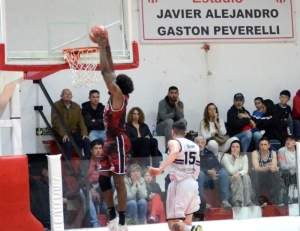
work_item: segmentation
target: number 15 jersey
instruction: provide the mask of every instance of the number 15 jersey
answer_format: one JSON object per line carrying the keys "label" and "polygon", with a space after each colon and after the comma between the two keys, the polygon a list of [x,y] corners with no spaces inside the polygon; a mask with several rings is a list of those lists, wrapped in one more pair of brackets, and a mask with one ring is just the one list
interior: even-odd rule
{"label": "number 15 jersey", "polygon": [[185,179],[192,178],[196,180],[198,177],[200,170],[200,151],[199,146],[195,143],[185,138],[177,138],[174,140],[178,141],[181,147],[180,151],[178,155],[170,167],[170,179],[173,180],[181,181]]}

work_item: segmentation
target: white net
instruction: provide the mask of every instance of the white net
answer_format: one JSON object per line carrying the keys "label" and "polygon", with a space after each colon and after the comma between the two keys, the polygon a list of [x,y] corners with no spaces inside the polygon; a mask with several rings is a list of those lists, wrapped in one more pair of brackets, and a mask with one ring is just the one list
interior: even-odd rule
{"label": "white net", "polygon": [[72,86],[73,86],[77,88],[80,87],[88,87],[92,86],[97,82],[96,71],[97,64],[99,63],[99,48],[97,47],[88,47],[84,48],[81,48],[67,49],[63,51],[65,60],[69,63],[69,66],[72,72],[72,79],[73,77]]}

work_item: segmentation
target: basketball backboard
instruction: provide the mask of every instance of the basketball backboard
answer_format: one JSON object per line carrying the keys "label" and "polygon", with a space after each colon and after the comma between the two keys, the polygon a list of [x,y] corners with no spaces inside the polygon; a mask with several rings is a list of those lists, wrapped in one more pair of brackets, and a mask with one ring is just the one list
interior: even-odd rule
{"label": "basketball backboard", "polygon": [[[69,67],[65,62],[62,50],[66,48],[96,46],[90,40],[88,35],[91,27],[94,25],[104,25],[108,30],[113,59],[114,63],[125,64],[131,64],[135,62],[136,44],[132,43],[131,31],[131,1],[123,0],[79,0],[75,1],[69,0],[53,0],[49,1],[31,0],[27,1],[13,0],[0,0],[1,14],[0,53],[0,70],[40,71],[47,70],[65,69]],[[99,60],[99,55],[95,55],[95,59]]]}

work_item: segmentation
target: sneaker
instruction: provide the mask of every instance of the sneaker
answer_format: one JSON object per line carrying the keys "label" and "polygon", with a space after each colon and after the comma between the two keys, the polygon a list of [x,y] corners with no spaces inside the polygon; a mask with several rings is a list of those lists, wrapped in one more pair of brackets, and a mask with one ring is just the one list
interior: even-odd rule
{"label": "sneaker", "polygon": [[128,231],[128,230],[126,225],[119,225],[117,231]]}
{"label": "sneaker", "polygon": [[225,201],[222,201],[221,206],[223,208],[231,208],[232,207],[228,201],[227,200],[223,200]]}
{"label": "sneaker", "polygon": [[192,226],[192,227],[191,231],[202,231],[202,227],[199,225],[195,226]]}
{"label": "sneaker", "polygon": [[271,204],[269,203],[268,203],[268,199],[264,196],[260,196],[258,200],[260,207],[264,207],[268,204]]}
{"label": "sneaker", "polygon": [[154,214],[153,214],[149,217],[148,222],[150,224],[157,223],[157,219],[158,220],[156,215]]}
{"label": "sneaker", "polygon": [[108,230],[111,231],[118,231],[119,218],[117,215],[116,218],[112,219],[114,220],[109,221],[108,226]]}
{"label": "sneaker", "polygon": [[207,203],[206,204],[206,209],[210,209],[211,207],[211,205]]}
{"label": "sneaker", "polygon": [[279,207],[283,206],[285,205],[281,202],[280,202],[275,205]]}

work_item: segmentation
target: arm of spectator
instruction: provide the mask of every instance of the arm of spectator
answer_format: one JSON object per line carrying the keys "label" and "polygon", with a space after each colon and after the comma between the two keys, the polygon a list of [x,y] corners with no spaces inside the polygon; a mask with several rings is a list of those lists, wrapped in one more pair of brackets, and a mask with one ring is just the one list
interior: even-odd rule
{"label": "arm of spectator", "polygon": [[285,148],[284,147],[280,149],[279,149],[278,153],[278,157],[279,165],[282,170],[291,170],[295,169],[295,166],[293,165],[288,164],[287,161],[285,152]]}
{"label": "arm of spectator", "polygon": [[145,125],[146,133],[145,137],[148,136],[151,138],[153,138],[153,137],[148,125],[146,123]]}
{"label": "arm of spectator", "polygon": [[278,170],[278,168],[277,155],[275,151],[272,151],[272,160],[271,165],[269,169],[270,170],[273,172],[279,171]]}
{"label": "arm of spectator", "polygon": [[249,166],[248,162],[248,158],[246,154],[244,154],[241,158],[242,163],[241,165],[242,167],[240,171],[239,169],[239,173],[242,175],[247,175],[248,173]]}
{"label": "arm of spectator", "polygon": [[[52,108],[51,113],[51,120],[52,126],[55,132],[56,131],[62,138],[65,134],[65,132],[64,131],[60,125],[57,117]],[[58,113],[61,115],[62,113],[56,105],[54,105]]]}
{"label": "arm of spectator", "polygon": [[133,143],[136,142],[138,139],[137,135],[136,137],[133,131],[133,129],[137,129],[136,128],[132,126],[128,123],[127,122],[125,126],[126,130],[126,134],[130,140],[132,144]]}
{"label": "arm of spectator", "polygon": [[93,122],[89,113],[83,109],[82,108],[82,113],[86,127],[90,129],[92,127],[96,124],[95,123],[94,120]]}
{"label": "arm of spectator", "polygon": [[80,131],[81,131],[81,135],[83,136],[87,136],[88,134],[87,128],[85,124],[85,123],[81,110],[80,106],[79,108],[79,119],[78,123]]}
{"label": "arm of spectator", "polygon": [[136,186],[132,184],[132,179],[131,181],[130,177],[125,176],[124,180],[125,182],[126,189],[127,195],[127,200],[135,200],[136,198],[137,191],[137,187]]}
{"label": "arm of spectator", "polygon": [[147,192],[147,190],[144,179],[141,177],[140,179],[140,183],[138,187],[137,186],[138,198],[141,199],[146,199],[148,195]]}
{"label": "arm of spectator", "polygon": [[230,176],[234,175],[235,172],[236,174],[236,171],[234,167],[230,161],[231,155],[229,154],[225,154],[223,158],[222,157],[222,161],[221,163],[227,171],[228,172]]}
{"label": "arm of spectator", "polygon": [[227,132],[224,120],[223,119],[219,119],[219,123],[220,127],[219,131],[221,135],[226,135]]}
{"label": "arm of spectator", "polygon": [[175,113],[175,117],[179,119],[180,118],[184,118],[184,105],[182,101],[179,101],[177,106],[174,108],[176,109]]}
{"label": "arm of spectator", "polygon": [[160,118],[163,120],[169,119],[171,118],[172,120],[175,116],[175,112],[172,110],[170,113],[167,109],[165,105],[164,101],[163,101],[159,103],[158,113]]}
{"label": "arm of spectator", "polygon": [[252,154],[252,162],[254,170],[260,172],[264,172],[269,171],[269,167],[268,166],[264,167],[260,167],[259,165],[258,156],[259,155],[257,151],[253,151]]}
{"label": "arm of spectator", "polygon": [[230,109],[227,113],[227,122],[229,126],[233,129],[240,129],[244,126],[249,124],[250,123],[250,119],[248,118],[240,118],[236,115],[232,113],[230,113]]}
{"label": "arm of spectator", "polygon": [[202,138],[207,139],[211,137],[212,136],[210,132],[205,129],[204,125],[204,121],[202,120],[200,124],[200,134],[204,137]]}

